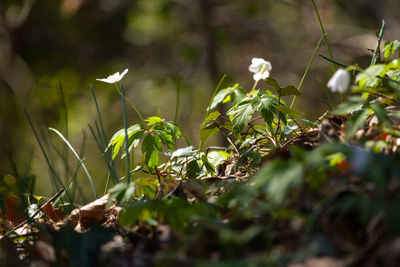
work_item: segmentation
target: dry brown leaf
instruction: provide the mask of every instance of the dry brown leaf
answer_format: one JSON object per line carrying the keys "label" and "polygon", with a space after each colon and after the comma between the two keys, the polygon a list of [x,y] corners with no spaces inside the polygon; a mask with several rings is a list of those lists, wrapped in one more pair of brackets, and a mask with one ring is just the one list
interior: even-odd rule
{"label": "dry brown leaf", "polygon": [[97,224],[100,224],[106,220],[106,205],[108,202],[109,194],[107,194],[102,197],[80,208],[75,209],[70,213],[69,219],[75,227],[80,223],[82,228],[86,229],[87,228]]}

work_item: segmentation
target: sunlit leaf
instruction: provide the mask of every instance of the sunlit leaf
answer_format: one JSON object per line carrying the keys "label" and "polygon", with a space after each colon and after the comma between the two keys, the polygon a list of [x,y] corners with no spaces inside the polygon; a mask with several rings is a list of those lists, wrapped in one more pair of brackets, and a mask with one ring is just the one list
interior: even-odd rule
{"label": "sunlit leaf", "polygon": [[253,110],[252,104],[250,100],[245,100],[233,108],[229,111],[228,110],[228,115],[233,115],[232,123],[233,129],[235,134],[237,134],[243,130],[243,128],[247,126],[252,117],[254,113],[254,108]]}
{"label": "sunlit leaf", "polygon": [[149,118],[144,121],[146,121],[148,126],[151,126],[157,123],[159,123],[163,121],[163,119],[159,117],[155,116],[151,117],[149,117]]}

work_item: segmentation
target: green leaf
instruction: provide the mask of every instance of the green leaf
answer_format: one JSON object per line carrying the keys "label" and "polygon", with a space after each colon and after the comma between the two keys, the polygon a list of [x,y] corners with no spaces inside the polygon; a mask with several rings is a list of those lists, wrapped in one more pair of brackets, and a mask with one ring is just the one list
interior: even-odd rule
{"label": "green leaf", "polygon": [[[125,144],[125,133],[124,129],[121,129],[114,134],[109,143],[106,149],[106,151],[111,147],[113,147],[113,152],[112,157],[113,161],[117,155],[119,153],[121,146],[122,148]],[[129,151],[134,147],[138,145],[139,141],[142,136],[144,131],[144,127],[140,124],[136,124],[128,128],[128,138]],[[125,155],[125,151],[122,156],[123,158]]]}
{"label": "green leaf", "polygon": [[200,129],[200,148],[202,148],[207,140],[214,135],[219,131],[218,124],[216,123],[212,123],[207,126]]}
{"label": "green leaf", "polygon": [[388,112],[382,104],[375,103],[370,105],[371,109],[373,110],[379,121],[387,127],[391,127],[392,123],[392,122],[388,116]]}
{"label": "green leaf", "polygon": [[277,82],[277,81],[270,77],[268,77],[265,81],[266,83],[274,88],[275,88],[275,90],[279,93],[281,89],[280,85]]}
{"label": "green leaf", "polygon": [[300,96],[301,94],[301,92],[295,87],[290,85],[285,87],[281,88],[277,81],[270,77],[265,80],[268,85],[272,86],[276,90],[279,95],[284,96],[293,95]]}
{"label": "green leaf", "polygon": [[155,116],[151,117],[150,117],[144,121],[148,122],[147,125],[150,126],[154,125],[154,124],[162,122],[163,120],[162,118]]}
{"label": "green leaf", "polygon": [[273,120],[273,114],[276,113],[276,109],[277,101],[274,96],[270,95],[263,94],[259,94],[258,96],[252,98],[251,102],[252,104],[252,108],[260,113],[266,123],[271,124]]}
{"label": "green leaf", "polygon": [[368,111],[369,110],[365,109],[358,112],[354,113],[352,117],[346,122],[346,128],[347,130],[346,135],[346,139],[348,140],[352,138],[356,132],[358,130],[365,126],[365,120],[367,119],[368,115]]}
{"label": "green leaf", "polygon": [[233,115],[232,122],[233,130],[235,134],[237,134],[243,130],[243,128],[247,126],[252,117],[254,113],[254,108],[253,110],[252,104],[250,100],[245,100],[240,103],[236,106],[229,110],[227,114],[229,115]]}
{"label": "green leaf", "polygon": [[378,86],[382,83],[380,79],[376,77],[379,76],[383,77],[385,74],[387,70],[385,65],[383,64],[376,64],[369,67],[365,70],[359,73],[356,77],[356,81],[359,85],[361,87],[372,87],[374,88]]}
{"label": "green leaf", "polygon": [[231,101],[233,105],[236,105],[246,97],[246,92],[243,88],[237,87],[236,86],[230,96],[231,97]]}
{"label": "green leaf", "polygon": [[216,94],[210,106],[210,110],[214,109],[217,105],[224,101],[225,98],[233,92],[233,87],[229,87],[221,90]]}
{"label": "green leaf", "polygon": [[153,131],[159,136],[154,138],[159,141],[159,144],[157,144],[157,148],[160,152],[162,150],[161,147],[161,143],[162,143],[172,150],[174,149],[174,139],[170,132],[168,132],[164,127],[158,126],[160,127],[155,127],[154,126]]}
{"label": "green leaf", "polygon": [[192,146],[188,146],[190,147],[187,147],[175,150],[172,154],[171,159],[179,157],[182,157],[193,156],[198,153],[198,150],[194,149],[194,147]]}
{"label": "green leaf", "polygon": [[206,169],[207,173],[211,174],[211,175],[215,174],[215,169],[213,165],[209,162],[207,157],[206,155],[202,155],[201,159],[203,164]]}
{"label": "green leaf", "polygon": [[187,173],[189,179],[196,179],[200,173],[201,171],[201,169],[199,165],[197,160],[195,159],[193,159],[193,160],[189,162],[187,168],[188,168]]}
{"label": "green leaf", "polygon": [[287,116],[291,116],[295,118],[301,116],[302,114],[301,112],[293,109],[291,109],[285,105],[280,105],[275,107]]}
{"label": "green leaf", "polygon": [[255,189],[256,188],[260,188],[261,190],[265,190],[268,194],[268,199],[274,204],[279,205],[285,198],[289,192],[290,188],[299,186],[303,182],[304,176],[302,164],[294,161],[276,160],[266,165],[259,171],[255,175],[253,179]]}
{"label": "green leaf", "polygon": [[206,118],[201,124],[201,126],[204,126],[211,121],[212,121],[216,120],[219,116],[221,114],[217,111],[210,113]]}
{"label": "green leaf", "polygon": [[280,95],[282,96],[286,96],[293,95],[300,96],[301,94],[301,92],[295,87],[291,85],[287,86],[286,86],[282,88],[281,87],[281,91]]}
{"label": "green leaf", "polygon": [[344,115],[350,113],[360,110],[366,102],[366,99],[365,99],[360,96],[352,96],[348,98],[348,101],[341,104],[336,108],[335,107],[334,113],[336,114],[340,114]]}
{"label": "green leaf", "polygon": [[384,59],[388,59],[391,55],[393,55],[400,46],[400,42],[397,40],[393,40],[395,41],[386,42],[382,50],[384,53]]}
{"label": "green leaf", "polygon": [[[156,150],[156,146],[160,146],[158,138],[155,138],[151,133],[147,134],[143,141],[142,146],[142,151],[145,155],[145,161],[146,161],[149,168],[151,169],[158,164],[158,153]],[[158,141],[154,140],[157,139]]]}

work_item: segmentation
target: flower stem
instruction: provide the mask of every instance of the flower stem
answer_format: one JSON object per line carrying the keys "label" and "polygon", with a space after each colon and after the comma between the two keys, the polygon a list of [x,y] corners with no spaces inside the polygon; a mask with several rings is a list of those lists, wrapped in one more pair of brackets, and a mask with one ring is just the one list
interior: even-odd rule
{"label": "flower stem", "polygon": [[130,100],[129,98],[124,95],[123,97],[122,94],[122,85],[120,85],[121,89],[116,85],[116,86],[118,93],[124,98],[123,102],[124,101],[126,100],[131,106],[135,111],[139,117],[142,123],[146,128],[147,129],[148,129],[144,120],[140,112],[136,107]]}
{"label": "flower stem", "polygon": [[[333,56],[328,40],[326,36],[327,35],[322,22],[318,9],[315,4],[314,0],[312,0],[312,3],[317,16],[324,39],[329,53],[330,58],[333,59],[334,59]],[[332,64],[334,71],[336,71],[336,65],[334,64]]]}
{"label": "flower stem", "polygon": [[126,109],[125,96],[125,92],[123,87],[120,83],[119,86],[117,84],[116,86],[121,95],[122,99],[123,109],[123,119],[125,134],[125,138],[126,158],[126,172],[127,182],[129,185],[130,181],[130,167],[129,148],[129,144],[128,140],[129,138],[128,133],[127,116]]}
{"label": "flower stem", "polygon": [[[318,51],[320,46],[323,39],[326,35],[326,33],[324,33],[321,37],[318,43],[310,60],[307,67],[299,84],[297,88],[300,92],[300,89],[307,75],[313,61]],[[296,98],[296,94],[293,98],[292,103],[291,101],[290,110],[293,106]]]}

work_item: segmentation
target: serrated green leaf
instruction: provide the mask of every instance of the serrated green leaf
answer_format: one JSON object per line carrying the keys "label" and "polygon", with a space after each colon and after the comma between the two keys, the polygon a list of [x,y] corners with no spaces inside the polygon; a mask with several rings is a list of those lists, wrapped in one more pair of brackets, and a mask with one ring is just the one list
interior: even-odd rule
{"label": "serrated green leaf", "polygon": [[154,143],[154,138],[152,134],[148,133],[145,137],[142,143],[142,148],[141,146],[142,153],[145,153],[146,155],[146,161],[148,160],[150,156],[147,157],[147,155],[148,155],[155,150]]}
{"label": "serrated green leaf", "polygon": [[163,119],[157,116],[152,116],[145,120],[146,121],[148,126],[151,126],[157,123],[159,123],[163,121]]}
{"label": "serrated green leaf", "polygon": [[261,114],[261,115],[266,123],[270,125],[272,123],[273,119],[273,114],[276,113],[276,109],[277,101],[274,96],[265,94],[261,95],[260,94],[255,97],[253,97],[251,101],[253,109]]}
{"label": "serrated green leaf", "polygon": [[387,70],[385,65],[383,64],[376,64],[369,67],[365,70],[359,73],[356,77],[356,81],[359,85],[361,87],[372,87],[374,88],[378,86],[382,83],[380,78],[377,78],[377,76],[383,77],[385,73]]}
{"label": "serrated green leaf", "polygon": [[254,109],[253,108],[250,100],[245,100],[240,103],[229,111],[228,111],[227,115],[233,115],[232,122],[233,130],[235,134],[237,134],[243,130],[243,128],[247,126],[252,117],[254,113]]}
{"label": "serrated green leaf", "polygon": [[[106,151],[111,147],[113,148],[112,159],[113,161],[119,152],[121,147],[125,146],[125,133],[124,129],[121,129],[114,134],[109,143],[106,149]],[[141,124],[137,124],[128,128],[128,139],[129,151],[133,148],[131,147],[137,146],[138,143],[141,136],[140,132],[144,132],[144,128]],[[124,157],[126,153],[124,152],[122,156],[123,157]]]}
{"label": "serrated green leaf", "polygon": [[393,40],[395,41],[386,42],[382,50],[384,53],[384,59],[388,59],[391,55],[393,55],[400,46],[400,42],[397,40]]}

